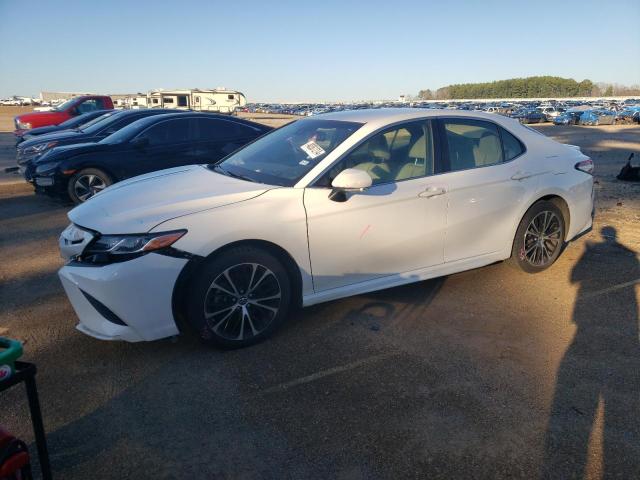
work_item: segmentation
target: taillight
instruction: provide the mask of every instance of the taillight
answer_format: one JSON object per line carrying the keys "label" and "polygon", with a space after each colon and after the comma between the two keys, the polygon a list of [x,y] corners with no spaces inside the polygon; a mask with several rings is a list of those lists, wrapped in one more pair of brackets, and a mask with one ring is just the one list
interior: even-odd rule
{"label": "taillight", "polygon": [[593,161],[590,158],[579,162],[574,165],[576,169],[588,174],[593,175],[594,165]]}

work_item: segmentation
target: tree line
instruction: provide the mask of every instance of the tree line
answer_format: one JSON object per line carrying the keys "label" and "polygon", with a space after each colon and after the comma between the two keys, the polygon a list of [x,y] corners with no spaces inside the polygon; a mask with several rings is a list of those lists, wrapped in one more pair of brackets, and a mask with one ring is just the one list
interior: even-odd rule
{"label": "tree line", "polygon": [[419,99],[428,100],[465,99],[480,98],[542,98],[565,97],[607,96],[622,95],[640,95],[640,86],[629,87],[613,84],[594,83],[590,80],[586,79],[579,82],[573,79],[550,76],[533,76],[535,77],[519,78],[480,83],[455,84],[446,86],[433,91],[428,89],[419,91],[418,95]]}

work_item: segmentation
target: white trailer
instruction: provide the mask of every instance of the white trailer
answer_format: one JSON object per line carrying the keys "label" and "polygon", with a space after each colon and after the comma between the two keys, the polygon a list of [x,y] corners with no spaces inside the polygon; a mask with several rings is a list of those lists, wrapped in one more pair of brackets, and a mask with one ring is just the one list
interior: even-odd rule
{"label": "white trailer", "polygon": [[206,111],[227,114],[231,114],[235,113],[236,109],[246,105],[246,97],[241,92],[222,88],[215,89],[164,90],[154,90],[148,93],[148,107],[153,108],[164,108],[189,109],[199,111]]}

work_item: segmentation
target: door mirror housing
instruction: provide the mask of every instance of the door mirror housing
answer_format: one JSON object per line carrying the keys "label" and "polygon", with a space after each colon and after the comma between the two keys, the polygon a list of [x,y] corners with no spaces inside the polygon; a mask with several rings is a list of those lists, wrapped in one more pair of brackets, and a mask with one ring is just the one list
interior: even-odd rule
{"label": "door mirror housing", "polygon": [[137,137],[132,140],[131,141],[131,145],[135,147],[136,148],[142,149],[149,145],[149,139],[145,137]]}
{"label": "door mirror housing", "polygon": [[332,187],[337,190],[350,191],[362,191],[368,188],[372,185],[372,179],[370,175],[363,170],[353,168],[349,168],[340,172],[332,182]]}
{"label": "door mirror housing", "polygon": [[347,194],[349,192],[361,192],[368,188],[372,185],[372,178],[368,173],[362,170],[353,168],[348,168],[339,173],[332,182],[333,189],[329,197],[332,201],[343,202],[348,199]]}

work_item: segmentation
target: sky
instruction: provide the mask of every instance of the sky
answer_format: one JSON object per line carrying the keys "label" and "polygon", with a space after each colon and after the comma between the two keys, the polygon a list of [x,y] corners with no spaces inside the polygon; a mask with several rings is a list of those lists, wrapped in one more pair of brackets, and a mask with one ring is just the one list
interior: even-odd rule
{"label": "sky", "polygon": [[36,95],[41,91],[75,91],[99,93],[142,93],[154,88],[213,88],[222,86],[242,91],[250,101],[334,101],[394,99],[403,94],[415,95],[421,89],[435,89],[449,84],[487,81],[537,75],[549,75],[627,85],[640,83],[640,0],[457,0],[350,1],[346,0],[238,0],[221,2],[213,0],[151,1],[0,0],[0,97],[15,95]]}

